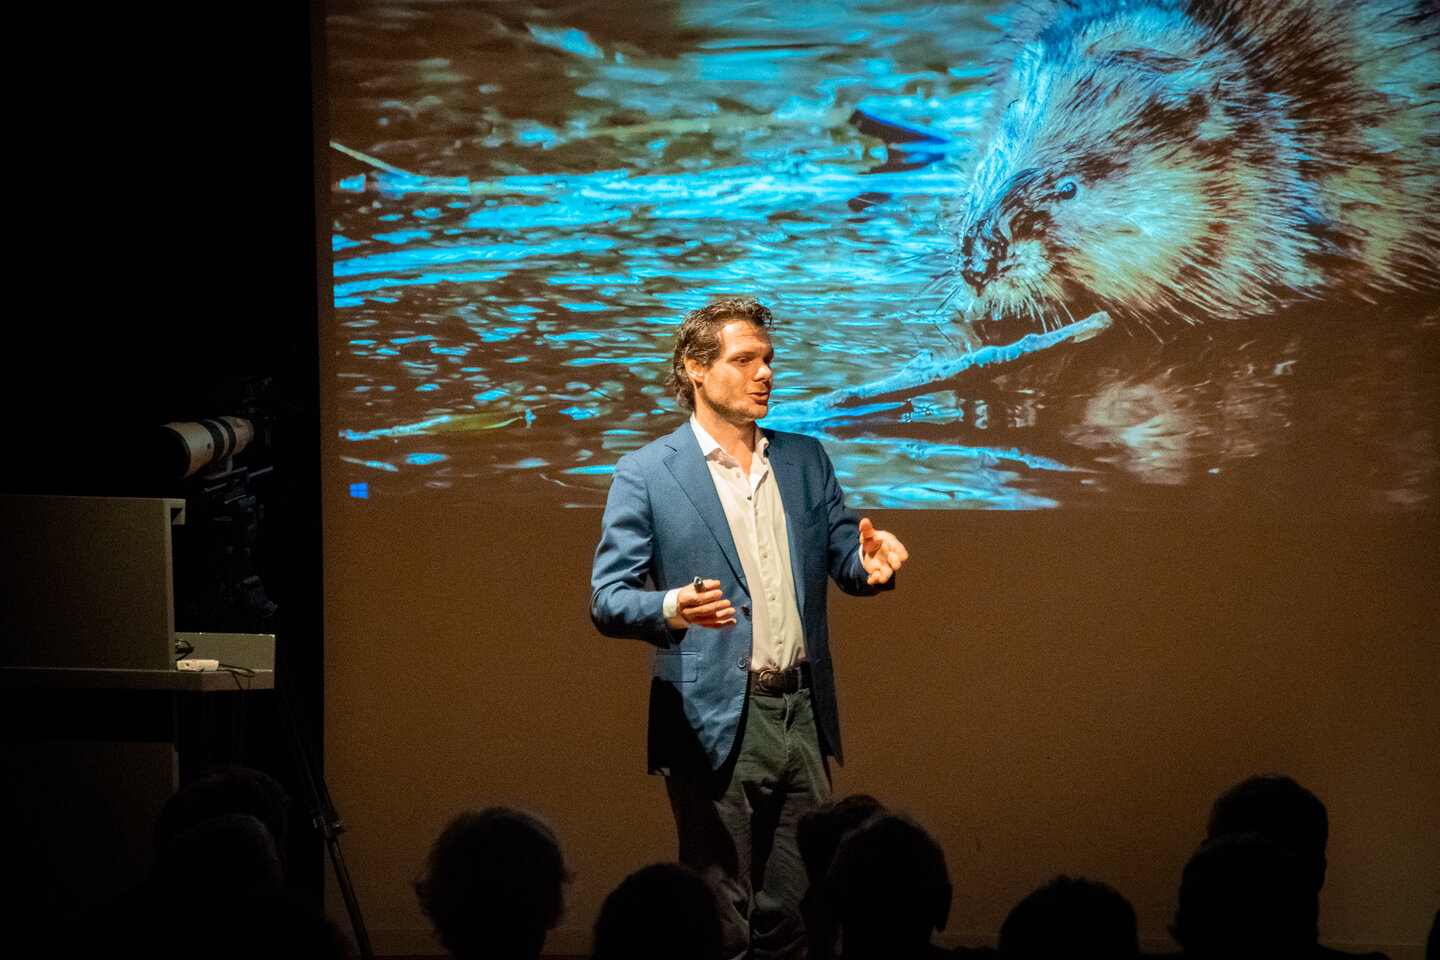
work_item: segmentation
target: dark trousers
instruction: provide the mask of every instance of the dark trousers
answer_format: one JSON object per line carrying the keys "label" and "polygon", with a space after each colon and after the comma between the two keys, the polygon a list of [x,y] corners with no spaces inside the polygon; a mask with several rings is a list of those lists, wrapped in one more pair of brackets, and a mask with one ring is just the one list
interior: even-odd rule
{"label": "dark trousers", "polygon": [[829,774],[820,746],[808,688],[779,696],[749,695],[737,748],[724,768],[711,777],[667,776],[667,790],[679,837],[679,860],[703,874],[719,893],[727,956],[757,960],[803,957],[806,941],[798,905],[808,883],[795,839],[798,819],[830,798]]}

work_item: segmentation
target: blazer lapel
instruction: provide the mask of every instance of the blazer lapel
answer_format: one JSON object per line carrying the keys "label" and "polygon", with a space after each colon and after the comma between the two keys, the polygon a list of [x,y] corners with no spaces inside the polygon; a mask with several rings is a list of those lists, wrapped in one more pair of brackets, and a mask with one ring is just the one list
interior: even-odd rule
{"label": "blazer lapel", "polygon": [[731,567],[737,582],[746,584],[743,568],[709,468],[688,421],[668,437],[673,450],[665,458],[666,465],[714,538]]}

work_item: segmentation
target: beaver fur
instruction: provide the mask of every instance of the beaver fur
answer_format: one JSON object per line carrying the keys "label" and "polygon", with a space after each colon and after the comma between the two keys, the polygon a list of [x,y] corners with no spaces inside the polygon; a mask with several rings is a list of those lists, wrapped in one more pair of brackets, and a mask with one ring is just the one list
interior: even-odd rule
{"label": "beaver fur", "polygon": [[1147,325],[1257,316],[1306,300],[1377,302],[1400,294],[1433,300],[1440,283],[1440,10],[1432,0],[1034,0],[1017,8],[999,52],[993,113],[973,162],[969,189],[960,216],[953,270],[974,295],[966,315],[980,320],[1030,318],[1047,327],[1100,310]]}

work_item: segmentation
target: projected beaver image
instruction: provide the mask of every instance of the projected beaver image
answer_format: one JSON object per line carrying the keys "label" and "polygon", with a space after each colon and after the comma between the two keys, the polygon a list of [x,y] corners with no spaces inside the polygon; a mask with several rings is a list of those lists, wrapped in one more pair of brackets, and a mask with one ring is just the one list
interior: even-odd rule
{"label": "projected beaver image", "polygon": [[327,124],[338,484],[356,500],[458,496],[480,505],[603,506],[619,458],[674,429],[682,414],[665,382],[675,325],[690,311],[716,299],[753,295],[776,309],[778,370],[765,427],[821,438],[853,505],[860,508],[1427,511],[1440,508],[1440,377],[1440,11],[1431,0],[915,0],[727,5],[706,0],[480,1],[388,0],[383,4],[331,3],[327,18]]}
{"label": "projected beaver image", "polygon": [[1049,329],[1097,310],[1164,335],[1187,323],[1261,316],[1307,300],[1379,303],[1440,290],[1440,12],[1431,0],[1356,2],[1340,0],[1208,0],[1138,3],[1098,2],[1032,4],[1017,11],[999,53],[994,109],[975,156],[950,277],[967,317],[980,320],[1028,319]]}

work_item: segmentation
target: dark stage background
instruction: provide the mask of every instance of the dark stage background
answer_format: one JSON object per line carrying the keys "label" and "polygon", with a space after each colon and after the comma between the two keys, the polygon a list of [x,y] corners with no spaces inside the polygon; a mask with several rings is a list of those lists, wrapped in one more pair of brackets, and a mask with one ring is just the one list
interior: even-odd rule
{"label": "dark stage background", "polygon": [[[34,55],[7,68],[13,111],[7,124],[12,202],[6,343],[0,350],[6,429],[0,443],[0,492],[185,498],[196,508],[198,484],[164,473],[153,449],[159,424],[226,415],[257,416],[265,432],[236,463],[258,474],[251,485],[264,510],[253,560],[276,613],[266,625],[283,649],[296,706],[317,760],[323,731],[315,216],[311,12],[305,4],[265,0],[240,4],[65,5],[17,14],[10,36]],[[234,759],[275,773],[298,798],[301,780],[271,694],[253,696],[237,754],[205,757],[186,749],[194,705],[183,704],[182,777],[209,760]],[[303,807],[289,860],[301,895],[319,905],[327,868],[317,831],[303,827]],[[199,523],[174,529],[178,581],[204,561]],[[19,916],[55,934],[53,905],[20,898]],[[178,629],[247,629],[201,612],[180,612]]]}

